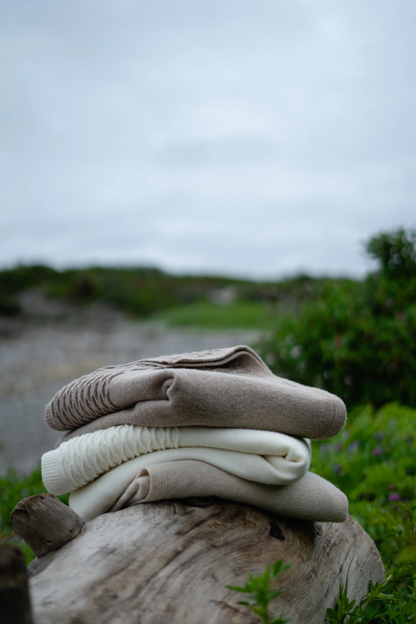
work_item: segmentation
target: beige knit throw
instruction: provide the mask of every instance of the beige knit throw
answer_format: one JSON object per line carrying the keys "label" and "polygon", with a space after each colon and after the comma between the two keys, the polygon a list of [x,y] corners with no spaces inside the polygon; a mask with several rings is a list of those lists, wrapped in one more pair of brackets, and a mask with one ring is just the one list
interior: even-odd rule
{"label": "beige knit throw", "polygon": [[253,482],[237,476],[203,461],[183,460],[158,463],[156,453],[151,453],[144,467],[137,468],[144,458],[132,460],[115,468],[84,487],[71,493],[69,504],[84,520],[88,521],[107,511],[115,511],[129,505],[154,501],[195,496],[217,496],[221,498],[255,506],[275,514],[313,521],[343,522],[347,518],[348,504],[346,496],[332,484],[317,475],[309,472],[302,478],[289,485],[276,486]]}
{"label": "beige knit throw", "polygon": [[275,376],[254,351],[246,346],[231,347],[188,354],[164,356],[123,365],[105,367],[72,382],[59,391],[46,407],[45,418],[48,425],[56,430],[69,431],[60,442],[82,434],[123,424],[130,424],[147,427],[198,426],[255,429],[314,439],[330,438],[341,430],[346,420],[345,404],[337,397],[320,389],[312,388]]}
{"label": "beige knit throw", "polygon": [[329,522],[344,522],[348,517],[348,501],[346,496],[332,484],[317,475],[309,472],[301,479],[289,485],[279,487],[257,483],[240,478],[217,467],[200,461],[178,461],[169,463],[152,465],[141,471],[115,503],[111,511],[138,504],[159,500],[214,496],[224,499],[249,504],[275,514],[312,521]]}

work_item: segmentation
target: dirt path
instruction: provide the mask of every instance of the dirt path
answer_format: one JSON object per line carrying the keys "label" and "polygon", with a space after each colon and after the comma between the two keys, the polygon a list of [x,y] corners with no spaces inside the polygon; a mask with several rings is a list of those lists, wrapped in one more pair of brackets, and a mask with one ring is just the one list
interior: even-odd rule
{"label": "dirt path", "polygon": [[115,314],[107,318],[86,319],[81,323],[74,323],[52,321],[44,324],[29,323],[15,328],[11,325],[0,333],[0,474],[4,474],[10,466],[25,474],[38,466],[41,454],[53,448],[60,434],[48,428],[43,420],[44,406],[61,387],[73,379],[102,366],[121,363],[164,354],[187,352],[239,344],[255,344],[260,336],[259,332],[238,330],[232,331],[204,331],[192,329],[175,329],[136,323]]}

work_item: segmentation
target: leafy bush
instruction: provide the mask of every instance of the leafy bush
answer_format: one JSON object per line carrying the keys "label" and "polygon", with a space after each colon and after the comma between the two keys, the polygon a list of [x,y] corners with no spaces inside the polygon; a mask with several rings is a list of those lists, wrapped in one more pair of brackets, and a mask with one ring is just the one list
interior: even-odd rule
{"label": "leafy bush", "polygon": [[392,275],[398,278],[414,279],[416,276],[416,230],[410,230],[407,232],[402,229],[398,229],[391,232],[383,232],[372,238],[368,241],[365,247],[368,254],[379,261],[381,271],[386,275]]}
{"label": "leafy bush", "polygon": [[388,234],[380,234],[369,241],[366,248],[370,254],[377,257],[381,266],[379,270],[361,282],[346,281],[325,283],[319,300],[306,304],[297,316],[290,315],[281,320],[273,334],[261,347],[262,354],[274,372],[304,384],[321,387],[344,398],[348,406],[370,403],[380,406],[387,402],[396,401],[416,407],[416,385],[413,380],[416,369],[416,253],[416,234],[399,231]]}

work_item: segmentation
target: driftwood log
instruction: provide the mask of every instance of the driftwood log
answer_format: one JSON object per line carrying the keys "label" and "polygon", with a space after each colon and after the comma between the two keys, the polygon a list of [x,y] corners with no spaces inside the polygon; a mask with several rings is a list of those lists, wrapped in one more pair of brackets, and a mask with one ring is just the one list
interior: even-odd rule
{"label": "driftwood log", "polygon": [[14,529],[24,540],[39,558],[50,552],[60,548],[79,534],[85,523],[74,511],[65,505],[55,496],[51,494],[43,493],[22,499],[16,506],[9,517]]}
{"label": "driftwood log", "polygon": [[350,518],[344,524],[307,522],[274,516],[247,506],[223,501],[214,501],[210,506],[196,507],[176,500],[140,505],[114,513],[105,514],[88,523],[74,539],[56,551],[37,559],[29,566],[32,607],[36,624],[206,624],[254,624],[260,621],[248,607],[237,604],[244,596],[226,588],[225,585],[243,585],[247,579],[247,573],[261,573],[267,565],[281,558],[293,565],[278,578],[278,586],[284,591],[272,604],[273,616],[284,614],[292,624],[324,624],[326,608],[335,606],[341,579],[345,583],[348,574],[349,597],[359,599],[367,592],[369,579],[376,583],[384,579],[384,571],[380,556],[372,540],[358,524]]}
{"label": "driftwood log", "polygon": [[33,624],[30,602],[28,583],[28,577],[23,554],[19,549],[10,544],[4,542],[0,544],[0,618],[1,624]]}

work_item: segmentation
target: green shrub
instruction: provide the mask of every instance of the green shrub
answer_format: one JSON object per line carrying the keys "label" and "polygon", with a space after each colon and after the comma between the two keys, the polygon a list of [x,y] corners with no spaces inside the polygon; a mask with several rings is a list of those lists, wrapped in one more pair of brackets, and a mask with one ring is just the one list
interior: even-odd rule
{"label": "green shrub", "polygon": [[389,232],[382,232],[372,238],[366,243],[365,248],[368,254],[379,262],[381,272],[385,275],[391,276],[398,279],[414,279],[416,276],[416,230],[410,230],[406,232],[403,228]]}
{"label": "green shrub", "polygon": [[[369,241],[366,249],[379,259],[380,269],[362,282],[345,281],[339,282],[328,282],[323,286],[319,300],[305,304],[298,315],[290,315],[281,320],[270,338],[261,345],[260,350],[274,372],[304,384],[321,387],[342,397],[349,407],[369,403],[380,406],[387,402],[396,401],[416,407],[416,385],[414,381],[416,365],[416,264],[414,260],[416,235],[399,230],[390,234],[381,234]],[[394,260],[393,264],[386,259],[385,244],[390,248],[389,257]]]}

